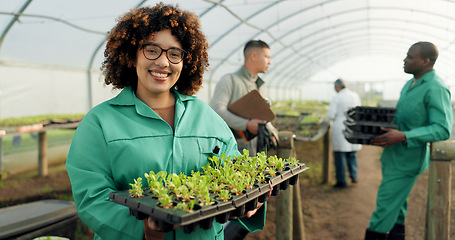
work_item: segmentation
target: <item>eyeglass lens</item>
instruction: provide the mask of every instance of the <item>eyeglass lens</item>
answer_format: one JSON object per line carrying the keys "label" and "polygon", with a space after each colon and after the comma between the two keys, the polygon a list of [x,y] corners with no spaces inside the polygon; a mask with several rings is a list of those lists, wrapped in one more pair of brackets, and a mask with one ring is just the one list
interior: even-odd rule
{"label": "eyeglass lens", "polygon": [[176,64],[180,62],[183,58],[183,50],[176,48],[172,48],[165,50],[158,46],[153,44],[148,44],[150,45],[145,45],[143,46],[144,50],[144,54],[147,59],[153,60],[158,59],[161,55],[163,51],[166,52],[166,56],[168,60],[172,63]]}

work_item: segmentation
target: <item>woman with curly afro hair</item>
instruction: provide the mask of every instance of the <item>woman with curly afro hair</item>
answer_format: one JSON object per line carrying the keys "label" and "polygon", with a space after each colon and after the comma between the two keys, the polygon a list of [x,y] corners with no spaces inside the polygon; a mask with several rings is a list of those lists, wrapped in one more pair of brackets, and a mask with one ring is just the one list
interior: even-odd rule
{"label": "woman with curly afro hair", "polygon": [[[106,84],[122,90],[117,96],[96,106],[88,112],[79,125],[73,138],[66,164],[79,217],[95,234],[95,239],[223,239],[224,235],[223,225],[215,221],[209,229],[198,227],[189,233],[177,225],[172,229],[163,229],[160,219],[154,219],[150,216],[144,219],[131,215],[128,207],[107,200],[111,193],[128,190],[135,179],[142,178],[142,186],[148,186],[144,173],[164,171],[171,173],[191,175],[192,171],[200,171],[208,162],[208,157],[224,155],[240,155],[237,149],[236,141],[227,125],[208,105],[193,95],[200,89],[204,71],[208,65],[207,44],[205,37],[201,31],[198,18],[195,14],[182,10],[175,6],[160,3],[155,6],[133,9],[118,19],[118,23],[110,32],[105,52],[105,59],[102,66]],[[244,217],[232,220],[250,232],[258,231],[264,227],[266,206],[259,203],[258,208],[247,212]]]}

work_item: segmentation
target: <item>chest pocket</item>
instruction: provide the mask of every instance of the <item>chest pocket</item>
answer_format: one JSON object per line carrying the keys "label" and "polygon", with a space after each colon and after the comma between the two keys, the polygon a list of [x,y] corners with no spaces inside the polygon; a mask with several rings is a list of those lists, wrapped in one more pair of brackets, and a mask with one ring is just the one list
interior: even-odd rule
{"label": "chest pocket", "polygon": [[208,158],[214,156],[214,155],[219,156],[220,156],[222,152],[224,152],[226,147],[224,143],[216,138],[198,138],[197,141],[200,155],[200,159],[199,160],[200,164],[199,168],[208,163],[209,162]]}
{"label": "chest pocket", "polygon": [[406,126],[406,128],[401,130],[407,130],[419,126],[423,126],[428,122],[426,109],[421,97],[416,96],[412,95],[406,97],[406,102],[399,105],[397,105],[398,111],[397,109],[396,116],[397,120],[399,120],[398,124]]}
{"label": "chest pocket", "polygon": [[[226,145],[221,141],[215,138],[205,137],[193,137],[189,138],[185,138],[179,139],[179,147],[173,152],[174,158],[174,163],[173,171],[177,173],[183,172],[187,175],[191,175],[191,171],[199,171],[201,167],[205,165],[209,162],[208,157],[215,155],[219,156],[223,152],[225,151]],[[220,149],[217,154],[213,153],[217,145]]]}

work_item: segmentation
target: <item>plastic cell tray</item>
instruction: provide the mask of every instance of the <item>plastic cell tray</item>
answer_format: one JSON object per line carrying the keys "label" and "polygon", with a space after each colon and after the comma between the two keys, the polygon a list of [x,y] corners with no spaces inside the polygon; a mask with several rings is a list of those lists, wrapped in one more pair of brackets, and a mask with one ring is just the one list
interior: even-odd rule
{"label": "plastic cell tray", "polygon": [[394,116],[395,116],[396,108],[374,107],[358,106],[350,109],[346,112],[348,119],[351,119],[355,121],[364,121],[385,122],[390,122],[392,121]]}
{"label": "plastic cell tray", "polygon": [[355,144],[372,145],[371,141],[371,137],[372,138],[378,135],[379,134],[369,134],[358,132],[353,131],[348,129],[344,129],[343,133],[347,141],[351,143]]}
{"label": "plastic cell tray", "polygon": [[[277,172],[277,176],[271,177],[267,177],[268,182],[264,184],[256,184],[254,189],[250,190],[245,190],[243,195],[233,195],[231,200],[225,202],[216,200],[214,205],[208,206],[201,206],[195,204],[193,211],[189,212],[174,208],[166,209],[158,206],[159,201],[150,194],[144,189],[145,196],[140,198],[132,198],[127,190],[111,193],[109,197],[111,201],[126,206],[130,209],[130,214],[141,220],[151,216],[156,220],[162,231],[167,232],[172,230],[175,225],[182,226],[185,233],[191,233],[197,227],[201,227],[205,229],[210,229],[214,221],[222,223],[227,221],[229,217],[238,217],[243,215],[248,211],[257,208],[257,203],[266,201],[270,190],[272,189],[272,196],[277,196],[280,190],[286,190],[289,185],[294,185],[297,181],[299,174],[308,169],[303,163],[299,163],[297,167],[287,167],[281,172]],[[215,199],[215,195],[211,193],[211,198]]]}
{"label": "plastic cell tray", "polygon": [[381,127],[390,128],[396,128],[396,125],[392,123],[386,122],[381,122],[361,121],[351,121],[347,120],[349,121],[344,121],[344,125],[351,130],[355,132],[359,132],[365,134],[374,134],[378,135],[383,133],[386,132],[382,130]]}

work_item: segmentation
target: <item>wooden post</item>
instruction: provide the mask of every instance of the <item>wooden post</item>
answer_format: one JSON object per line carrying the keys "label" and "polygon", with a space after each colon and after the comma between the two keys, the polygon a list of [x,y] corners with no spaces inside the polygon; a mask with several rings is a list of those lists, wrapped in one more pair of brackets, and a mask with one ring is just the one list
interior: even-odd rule
{"label": "wooden post", "polygon": [[[293,212],[292,200],[293,198],[291,188],[285,191],[281,191],[277,197],[276,216],[276,239],[285,240],[289,240],[293,239],[292,235],[293,231]],[[277,156],[280,158],[286,159],[292,156],[292,152],[294,147],[293,137],[293,133],[291,132],[280,131],[279,134],[280,144],[277,150]]]}
{"label": "wooden post", "polygon": [[448,141],[435,142],[431,144],[431,154],[429,174],[427,212],[425,238],[427,240],[450,240],[450,222],[451,200],[451,180],[452,175],[451,160],[455,158],[455,141],[447,140]]}
{"label": "wooden post", "polygon": [[294,210],[293,213],[293,240],[305,240],[304,222],[303,217],[303,212],[301,206],[300,188],[299,182],[298,182],[294,185],[290,187],[292,187],[293,195],[293,202],[292,202]]}
{"label": "wooden post", "polygon": [[330,140],[331,134],[331,129],[329,126],[329,128],[325,134],[323,140],[323,160],[322,179],[322,183],[325,184],[329,183],[331,178],[330,177],[330,173],[331,165],[332,153]]}
{"label": "wooden post", "polygon": [[46,131],[42,131],[38,133],[38,175],[41,176],[47,176],[48,174],[48,165],[47,146],[47,138]]}
{"label": "wooden post", "polygon": [[0,180],[3,180],[4,179],[3,166],[3,137],[0,137]]}
{"label": "wooden post", "polygon": [[293,196],[291,189],[285,191],[281,191],[277,197],[276,218],[276,239],[283,240],[293,240],[293,209],[292,202]]}

